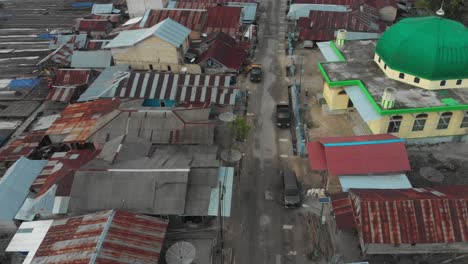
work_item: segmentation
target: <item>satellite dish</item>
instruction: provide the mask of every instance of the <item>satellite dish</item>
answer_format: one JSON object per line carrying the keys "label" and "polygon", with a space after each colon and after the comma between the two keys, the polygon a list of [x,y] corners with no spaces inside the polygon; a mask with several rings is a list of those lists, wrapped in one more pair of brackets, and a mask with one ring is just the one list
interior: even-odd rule
{"label": "satellite dish", "polygon": [[196,249],[191,243],[183,241],[182,242],[178,242],[172,245],[167,251],[165,256],[167,264],[192,264],[192,263],[196,256]]}

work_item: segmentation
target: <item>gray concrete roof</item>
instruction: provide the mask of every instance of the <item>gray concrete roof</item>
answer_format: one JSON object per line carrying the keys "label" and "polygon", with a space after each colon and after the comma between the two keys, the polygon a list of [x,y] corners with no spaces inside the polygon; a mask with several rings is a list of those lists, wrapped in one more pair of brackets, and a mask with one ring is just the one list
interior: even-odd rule
{"label": "gray concrete roof", "polygon": [[375,41],[370,40],[366,41],[349,41],[340,49],[347,62],[334,62],[321,64],[331,81],[361,80],[378,105],[381,103],[382,96],[385,88],[390,87],[397,89],[396,96],[395,109],[416,108],[420,108],[442,106],[447,106],[441,99],[449,98],[453,98],[461,104],[468,104],[468,89],[450,89],[431,91],[390,79],[384,73],[373,60],[375,45]]}
{"label": "gray concrete roof", "polygon": [[123,172],[119,171],[80,171],[75,174],[71,194],[69,211],[79,213],[98,211],[107,209],[116,208],[138,213],[169,215],[173,215],[184,214],[188,176],[188,172],[131,172],[127,171]]}

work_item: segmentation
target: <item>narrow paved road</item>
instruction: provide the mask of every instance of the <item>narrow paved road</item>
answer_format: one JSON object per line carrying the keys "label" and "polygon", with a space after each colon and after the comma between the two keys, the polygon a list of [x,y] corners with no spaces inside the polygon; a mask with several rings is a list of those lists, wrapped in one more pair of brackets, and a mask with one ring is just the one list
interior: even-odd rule
{"label": "narrow paved road", "polygon": [[282,101],[287,101],[287,83],[285,79],[285,71],[280,62],[285,60],[284,50],[286,25],[285,18],[286,0],[265,0],[261,3],[260,36],[255,62],[263,64],[264,80],[258,84],[245,83],[251,91],[248,112],[254,116],[255,126],[248,142],[243,163],[243,169],[236,189],[233,212],[229,222],[229,231],[227,235],[228,246],[233,247],[236,264],[271,264],[294,263],[308,263],[305,256],[309,252],[308,233],[305,222],[300,209],[286,209],[281,205],[282,193],[282,187],[279,171],[284,169],[287,164],[287,156],[292,156],[291,136],[289,130],[280,129],[276,128],[274,115],[276,104]]}

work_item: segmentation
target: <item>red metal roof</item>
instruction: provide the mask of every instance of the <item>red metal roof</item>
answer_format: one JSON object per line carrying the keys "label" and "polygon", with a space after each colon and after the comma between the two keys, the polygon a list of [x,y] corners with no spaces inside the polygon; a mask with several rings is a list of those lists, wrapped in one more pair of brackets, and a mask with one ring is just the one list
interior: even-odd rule
{"label": "red metal roof", "polygon": [[56,86],[73,86],[87,84],[90,80],[91,70],[71,69],[58,69],[56,72],[56,76],[53,85]]}
{"label": "red metal roof", "polygon": [[106,44],[110,42],[110,40],[92,40],[88,41],[86,46],[85,49],[88,50],[99,50],[103,48]]}
{"label": "red metal roof", "polygon": [[245,48],[243,48],[237,45],[230,45],[222,40],[218,39],[214,41],[214,43],[197,59],[197,63],[200,63],[208,59],[212,59],[222,64],[226,67],[238,71],[241,67],[247,56]]}
{"label": "red metal roof", "polygon": [[189,9],[200,9],[205,10],[210,7],[214,7],[218,5],[218,3],[214,2],[197,2],[181,1],[177,1],[175,2],[175,6],[176,8]]}
{"label": "red metal roof", "polygon": [[329,173],[338,175],[380,174],[410,171],[410,166],[404,142],[391,135],[372,135],[370,136],[338,137],[321,138],[317,141],[323,146],[323,149],[317,147],[317,143],[309,143],[307,147],[309,152],[309,160],[312,169],[318,170],[322,170],[324,166],[322,156],[325,155],[326,166]]}
{"label": "red metal roof", "polygon": [[41,146],[41,142],[42,142],[45,135],[45,130],[37,131],[27,133],[29,134],[19,136],[7,146],[4,146],[0,152],[0,161],[6,161],[13,162],[17,160],[22,156],[27,157],[34,152],[37,148]]}
{"label": "red metal roof", "polygon": [[235,38],[238,34],[241,23],[241,19],[242,7],[233,7],[217,6],[208,8],[208,16],[206,24],[205,23],[204,33],[219,32],[223,32]]}
{"label": "red metal roof", "polygon": [[345,193],[340,193],[331,195],[331,202],[333,213],[335,217],[336,224],[339,229],[351,229],[355,228],[355,221],[354,219],[352,203],[347,192]]}
{"label": "red metal roof", "polygon": [[93,258],[95,263],[132,263],[151,264],[158,263],[162,246],[164,241],[168,223],[162,219],[120,211],[111,210],[97,213],[63,219],[54,221],[38,249],[32,261],[34,263],[53,263],[57,264],[74,263],[91,263]]}
{"label": "red metal roof", "polygon": [[359,225],[357,226],[364,243],[391,244],[432,243],[443,243],[468,242],[468,186],[442,186],[444,187],[385,190],[374,190],[350,189],[350,196],[353,202],[353,211]]}
{"label": "red metal roof", "polygon": [[318,141],[314,141],[307,144],[307,148],[310,164],[312,169],[317,170],[326,170],[327,166],[325,154],[325,149],[323,145],[319,142]]}
{"label": "red metal roof", "polygon": [[[192,10],[170,9],[163,9],[161,10],[151,10],[145,23],[144,27],[147,28],[153,26],[166,19],[166,18],[170,18],[177,22],[194,31],[201,33],[207,19],[208,13],[203,10]],[[142,20],[145,21],[145,19]]]}
{"label": "red metal roof", "polygon": [[62,144],[63,143],[86,142],[96,131],[98,123],[104,125],[99,119],[110,113],[118,107],[120,103],[120,100],[108,99],[103,99],[94,101],[68,105],[66,109],[62,112],[60,116],[47,131],[46,135],[55,136],[63,136]]}
{"label": "red metal roof", "polygon": [[90,70],[61,69],[56,71],[56,77],[54,81],[53,88],[50,90],[46,100],[52,101],[69,102],[76,98],[83,92],[85,87],[81,87],[87,85],[91,80],[92,71]]}
{"label": "red metal roof", "polygon": [[74,28],[76,31],[93,32],[106,32],[112,29],[112,24],[106,19],[87,19],[79,18],[74,20]]}
{"label": "red metal roof", "polygon": [[92,15],[88,18],[93,19],[102,20],[106,20],[112,23],[119,23],[122,19],[122,15],[118,14],[100,14],[98,15]]}
{"label": "red metal roof", "polygon": [[56,195],[61,196],[68,196],[70,195],[74,172],[82,166],[91,160],[97,155],[98,151],[86,149],[75,149],[67,152],[56,152],[49,160],[47,164],[31,186],[32,189],[36,191],[37,197],[48,191],[54,184],[58,184]]}
{"label": "red metal roof", "polygon": [[234,105],[238,89],[231,85],[231,75],[221,74],[216,75],[204,74],[182,74],[155,72],[139,72],[133,71],[127,80],[120,83],[114,94],[116,97],[125,98],[165,99],[173,100],[177,102],[193,102],[210,103]]}

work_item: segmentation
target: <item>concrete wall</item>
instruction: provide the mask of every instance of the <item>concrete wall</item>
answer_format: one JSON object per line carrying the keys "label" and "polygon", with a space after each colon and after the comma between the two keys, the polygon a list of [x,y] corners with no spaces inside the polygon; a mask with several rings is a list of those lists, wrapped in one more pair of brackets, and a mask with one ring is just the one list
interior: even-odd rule
{"label": "concrete wall", "polygon": [[[412,131],[416,114],[402,114],[402,120],[399,132],[391,134],[403,138],[417,138],[440,137],[444,136],[467,135],[468,133],[468,128],[460,128],[461,123],[464,115],[464,111],[452,111],[452,116],[447,129],[436,129],[440,118],[440,112],[435,112],[425,113],[428,115],[423,131]],[[383,118],[367,123],[373,134],[382,134],[387,132],[390,120],[390,116],[381,116]]]}
{"label": "concrete wall", "polygon": [[343,91],[343,87],[336,87],[330,88],[328,84],[324,81],[323,95],[328,105],[330,110],[344,110],[348,108],[349,96],[345,93],[339,93]]}
{"label": "concrete wall", "polygon": [[382,58],[379,63],[379,58],[378,54],[374,54],[374,60],[381,69],[389,78],[402,82],[415,86],[426,89],[431,90],[445,89],[454,88],[468,88],[468,79],[462,79],[461,85],[456,85],[457,80],[446,80],[446,84],[444,86],[440,86],[441,82],[440,80],[434,81],[429,80],[421,78],[419,83],[415,83],[414,80],[416,76],[406,73],[403,79],[399,78],[400,71],[394,70],[387,66],[385,70],[385,63]]}
{"label": "concrete wall", "polygon": [[130,18],[138,17],[143,15],[146,9],[162,9],[162,8],[167,6],[168,0],[128,0],[126,1],[127,3],[128,11]]}
{"label": "concrete wall", "polygon": [[123,65],[128,64],[135,70],[154,70],[165,71],[180,72],[183,67],[187,68],[187,72],[192,73],[201,73],[201,68],[195,64],[183,64],[183,49],[188,49],[188,38],[184,43],[180,49],[179,49],[167,42],[153,36],[143,41],[132,47],[112,49],[112,54],[116,65]]}

